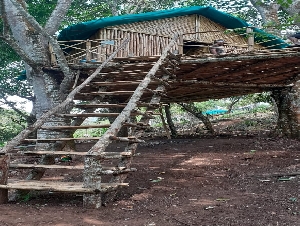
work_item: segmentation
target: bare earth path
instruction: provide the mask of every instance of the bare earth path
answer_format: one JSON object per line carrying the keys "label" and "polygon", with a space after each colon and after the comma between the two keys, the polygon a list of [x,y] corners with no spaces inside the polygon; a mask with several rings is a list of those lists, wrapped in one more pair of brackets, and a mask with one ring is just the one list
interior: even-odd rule
{"label": "bare earth path", "polygon": [[[52,225],[59,226],[83,226],[88,225],[103,226],[147,226],[203,225],[258,226],[296,226],[300,225],[300,192],[299,187],[300,175],[300,142],[294,140],[236,136],[221,136],[170,140],[162,139],[151,140],[147,145],[138,147],[139,155],[135,158],[133,167],[138,168],[137,172],[130,174],[127,180],[131,186],[121,189],[116,200],[99,210],[82,208],[82,197],[75,195],[43,193],[25,202],[11,202],[5,205],[0,205],[0,226],[40,226]],[[70,180],[76,179],[76,175],[61,174]],[[89,144],[81,144],[79,148],[86,149]]]}

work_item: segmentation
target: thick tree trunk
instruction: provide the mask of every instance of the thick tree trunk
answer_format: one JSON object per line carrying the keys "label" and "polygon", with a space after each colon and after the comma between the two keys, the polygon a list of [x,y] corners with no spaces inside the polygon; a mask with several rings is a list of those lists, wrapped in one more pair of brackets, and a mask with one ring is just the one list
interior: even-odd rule
{"label": "thick tree trunk", "polygon": [[300,138],[300,80],[291,88],[281,89],[277,89],[272,91],[272,96],[277,104],[278,112],[278,116],[277,125],[275,130],[275,134],[298,139]]}

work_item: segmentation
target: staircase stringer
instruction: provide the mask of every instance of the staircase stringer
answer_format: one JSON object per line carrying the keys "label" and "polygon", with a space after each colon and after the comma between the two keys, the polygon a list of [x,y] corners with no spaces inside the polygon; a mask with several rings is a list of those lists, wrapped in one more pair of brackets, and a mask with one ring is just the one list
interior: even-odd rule
{"label": "staircase stringer", "polygon": [[14,147],[21,143],[24,139],[28,137],[29,134],[35,131],[41,127],[51,116],[59,111],[64,108],[73,101],[76,94],[93,80],[100,72],[106,65],[111,60],[116,57],[117,53],[127,45],[129,41],[129,39],[125,39],[121,45],[111,54],[109,58],[98,67],[92,75],[91,75],[82,83],[78,86],[71,92],[69,94],[64,101],[42,115],[34,124],[29,127],[28,127],[21,132],[14,138],[10,141],[7,144],[0,152],[0,154],[3,153],[7,153],[11,151]]}
{"label": "staircase stringer", "polygon": [[[121,158],[120,163],[119,161],[118,167],[124,167],[128,169],[130,169],[133,157],[136,151],[138,144],[139,143],[133,142],[129,142],[124,151],[132,153],[130,158]],[[147,107],[146,111],[153,111],[160,107],[159,105],[161,100],[161,96],[157,93],[155,93],[152,97],[149,103],[150,104],[154,106],[158,106],[158,107]],[[136,137],[134,138],[139,139],[145,132],[145,128],[134,128],[132,131],[131,136]],[[126,174],[124,174],[120,175],[114,176],[110,182],[112,183],[124,181],[125,180],[127,176]],[[142,117],[139,121],[138,123],[147,124],[149,124],[150,118],[148,117]],[[164,93],[166,89],[164,84],[160,84],[156,89],[156,90],[162,92],[160,93]],[[171,75],[167,74],[162,77],[162,81],[166,81],[171,77],[169,76]]]}
{"label": "staircase stringer", "polygon": [[[129,120],[131,115],[131,112],[135,109],[143,94],[146,90],[151,81],[155,78],[156,73],[165,62],[165,58],[166,59],[170,53],[170,49],[175,45],[179,35],[176,35],[166,48],[163,51],[161,56],[138,86],[131,97],[126,106],[116,119],[114,121],[106,132],[90,150],[89,150],[84,163],[84,188],[92,188],[96,190],[100,190],[101,186],[101,175],[102,167],[100,161],[93,155],[103,153],[107,147],[117,135],[121,128],[123,124]],[[83,199],[84,205],[88,207],[97,208],[101,207],[102,203],[102,194],[85,194]],[[152,97],[158,101],[155,101],[159,103],[160,99],[159,97]],[[134,140],[131,141],[134,143]]]}
{"label": "staircase stringer", "polygon": [[[0,149],[0,155],[4,155],[6,161],[2,161],[2,164],[0,166],[0,180],[3,175],[4,179],[0,181],[0,196],[1,194],[0,201],[2,203],[8,200],[7,194],[8,195],[7,189],[11,186],[6,186],[8,182],[7,173],[2,172],[6,172],[9,167],[9,157],[8,153],[9,153],[18,145],[23,141],[33,132],[42,127],[42,126],[50,117],[66,107],[74,100],[75,95],[93,80],[100,72],[104,68],[108,62],[115,58],[118,52],[122,49],[128,44],[129,40],[127,37],[122,43],[108,58],[108,59],[101,64],[85,81],[72,90],[63,102],[57,105],[47,112],[42,115],[34,124],[20,132],[19,134],[10,141],[7,144],[4,148]],[[22,185],[17,189],[24,189]],[[28,187],[24,190],[29,190]],[[41,171],[42,175],[44,173]]]}

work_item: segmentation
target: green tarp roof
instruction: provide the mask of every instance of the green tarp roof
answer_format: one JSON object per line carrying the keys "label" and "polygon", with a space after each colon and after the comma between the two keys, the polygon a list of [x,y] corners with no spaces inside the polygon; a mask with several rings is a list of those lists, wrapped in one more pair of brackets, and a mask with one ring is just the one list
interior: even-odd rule
{"label": "green tarp roof", "polygon": [[[212,7],[192,6],[194,7],[179,8],[168,10],[163,10],[152,12],[136,14],[124,15],[112,17],[103,18],[77,24],[72,25],[61,31],[58,37],[58,41],[79,40],[83,40],[87,39],[94,34],[100,29],[105,27],[123,24],[127,24],[136,22],[147,21],[166,18],[188,15],[196,14],[201,15],[223,26],[228,29],[244,28],[250,26],[248,23],[238,18],[226,13],[219,11]],[[265,41],[261,44],[266,47],[277,48],[283,48],[289,46],[284,41],[279,38],[265,32],[256,28],[253,31],[261,35],[255,35],[255,41],[258,42]]]}

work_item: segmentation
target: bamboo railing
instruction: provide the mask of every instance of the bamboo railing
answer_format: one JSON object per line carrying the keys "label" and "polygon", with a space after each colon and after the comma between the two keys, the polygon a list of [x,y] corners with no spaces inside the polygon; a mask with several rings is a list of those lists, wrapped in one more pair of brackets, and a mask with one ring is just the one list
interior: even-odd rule
{"label": "bamboo railing", "polygon": [[[129,38],[130,42],[127,47],[118,53],[116,57],[122,58],[125,57],[156,56],[160,56],[162,52],[166,47],[171,40],[171,37],[160,35],[154,35],[137,32],[132,32],[124,30],[110,29],[104,28],[99,36],[101,37],[95,39],[81,40],[59,41],[59,43],[66,57],[68,63],[71,64],[87,62],[102,62],[106,60],[115,50],[121,43],[125,38]],[[182,49],[182,45],[179,39],[175,46],[171,50],[172,52],[177,51],[176,53],[179,54],[178,49]],[[56,65],[56,60],[55,55],[52,50],[50,47],[51,61],[52,65]]]}
{"label": "bamboo railing", "polygon": [[[164,35],[156,35],[139,32],[130,31],[125,29],[107,28],[103,28],[89,39],[85,40],[58,41],[64,53],[69,64],[104,62],[115,50],[121,43],[124,38],[128,38],[130,41],[127,47],[119,52],[116,57],[117,58],[139,57],[160,56],[163,50],[171,40],[171,37]],[[170,51],[179,54],[184,54],[184,46],[204,48],[206,48],[206,52],[209,53],[209,47],[212,43],[207,43],[201,38],[204,36],[211,36],[220,37],[216,34],[223,33],[224,36],[224,31],[214,30],[210,30],[206,31],[202,31],[188,32],[180,35],[175,45]],[[235,40],[238,35],[240,40],[243,37],[248,37],[240,43],[234,43],[227,42],[224,47],[226,52],[231,53],[242,53],[249,52],[263,48],[260,44],[254,43],[254,39],[253,28],[247,27],[245,34],[227,34],[229,40]],[[50,46],[51,60],[52,65],[57,65],[55,54]],[[203,43],[201,44],[189,44],[185,45],[183,41],[189,41]],[[194,40],[190,40],[191,36]]]}

